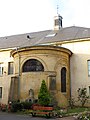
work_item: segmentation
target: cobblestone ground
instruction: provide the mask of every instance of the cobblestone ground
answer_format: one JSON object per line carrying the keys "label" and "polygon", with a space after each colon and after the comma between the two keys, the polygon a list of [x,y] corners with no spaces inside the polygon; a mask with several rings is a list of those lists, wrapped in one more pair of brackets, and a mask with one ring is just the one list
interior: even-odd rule
{"label": "cobblestone ground", "polygon": [[[21,115],[13,114],[2,112],[0,114],[0,120],[46,120],[46,118],[37,117],[33,117],[28,115]],[[76,120],[72,117],[67,117],[63,118],[51,118],[47,120]]]}

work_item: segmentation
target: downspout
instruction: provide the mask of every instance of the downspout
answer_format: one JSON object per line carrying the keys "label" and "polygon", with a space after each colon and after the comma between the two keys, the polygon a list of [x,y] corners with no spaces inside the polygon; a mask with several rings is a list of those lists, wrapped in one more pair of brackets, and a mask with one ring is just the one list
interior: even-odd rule
{"label": "downspout", "polygon": [[72,96],[71,92],[72,94],[71,83],[71,66],[70,62],[71,64],[71,59],[70,58],[72,55],[73,54],[72,52],[70,57],[69,56],[69,72],[70,84],[70,99]]}
{"label": "downspout", "polygon": [[17,47],[16,49],[18,56],[18,100],[20,100],[20,55]]}

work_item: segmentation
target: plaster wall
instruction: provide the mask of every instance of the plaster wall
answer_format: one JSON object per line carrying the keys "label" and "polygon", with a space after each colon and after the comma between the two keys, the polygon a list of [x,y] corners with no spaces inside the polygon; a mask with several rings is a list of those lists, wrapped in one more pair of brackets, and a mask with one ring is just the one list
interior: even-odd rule
{"label": "plaster wall", "polygon": [[[63,47],[67,48],[73,52],[71,53],[73,53],[71,58],[70,61],[70,71],[71,85],[71,89],[72,97],[73,95],[76,99],[77,97],[77,89],[80,88],[85,87],[87,88],[87,92],[90,97],[90,89],[89,91],[90,87],[89,89],[90,85],[90,76],[88,76],[88,67],[87,60],[90,60],[90,41],[82,41],[80,42],[76,42],[64,44],[62,44],[62,48]],[[90,106],[90,105],[88,102],[89,106]]]}
{"label": "plaster wall", "polygon": [[2,103],[7,104],[8,103],[8,99],[9,95],[8,97],[10,89],[11,77],[14,75],[8,75],[8,62],[12,62],[13,60],[12,56],[11,58],[10,55],[10,51],[0,51],[0,63],[3,63],[3,74],[4,75],[0,76],[0,87],[2,87],[2,98],[0,98],[0,103]]}

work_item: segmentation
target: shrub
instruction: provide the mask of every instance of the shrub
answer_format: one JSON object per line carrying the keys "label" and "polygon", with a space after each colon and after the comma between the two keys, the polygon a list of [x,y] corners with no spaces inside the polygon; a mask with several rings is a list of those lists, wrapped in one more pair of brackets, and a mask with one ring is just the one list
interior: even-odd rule
{"label": "shrub", "polygon": [[48,90],[44,79],[41,84],[40,90],[38,96],[38,100],[40,105],[45,105],[45,106],[50,104],[51,99],[50,94]]}
{"label": "shrub", "polygon": [[1,104],[0,107],[1,111],[6,111],[7,109],[7,105],[5,104]]}
{"label": "shrub", "polygon": [[12,102],[11,112],[12,111],[13,112],[22,111],[24,108],[26,110],[31,109],[32,103],[33,102],[25,102],[27,101],[23,102],[16,101]]}
{"label": "shrub", "polygon": [[88,100],[89,96],[87,96],[87,89],[85,88],[80,88],[76,91],[78,91],[78,101],[80,101],[82,108],[84,106],[87,101],[87,98]]}
{"label": "shrub", "polygon": [[21,111],[23,107],[22,104],[18,101],[13,101],[12,104],[11,111],[14,112]]}
{"label": "shrub", "polygon": [[22,109],[31,109],[32,103],[33,102],[21,102],[22,106]]}
{"label": "shrub", "polygon": [[78,113],[77,120],[90,120],[90,112],[84,111],[86,112],[83,112],[79,114]]}
{"label": "shrub", "polygon": [[74,108],[75,104],[75,100],[72,96],[69,100],[69,106],[70,108]]}

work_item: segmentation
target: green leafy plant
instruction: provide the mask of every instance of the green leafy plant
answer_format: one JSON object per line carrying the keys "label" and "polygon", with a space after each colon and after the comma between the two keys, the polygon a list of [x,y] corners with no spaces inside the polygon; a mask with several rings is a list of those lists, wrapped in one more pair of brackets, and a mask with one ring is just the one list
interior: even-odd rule
{"label": "green leafy plant", "polygon": [[12,104],[11,111],[14,112],[21,111],[23,106],[22,105],[19,101],[13,101]]}
{"label": "green leafy plant", "polygon": [[50,94],[48,90],[44,79],[41,84],[40,90],[38,96],[38,100],[40,105],[42,105],[46,106],[47,104],[47,107],[50,103],[51,99]]}
{"label": "green leafy plant", "polygon": [[83,112],[79,114],[78,113],[77,120],[90,120],[90,112],[85,111]]}
{"label": "green leafy plant", "polygon": [[87,101],[89,97],[87,94],[87,89],[85,88],[80,88],[76,91],[78,91],[78,100],[80,101],[82,108],[84,106]]}
{"label": "green leafy plant", "polygon": [[27,101],[22,102],[18,101],[13,101],[11,105],[11,111],[14,112],[25,110],[27,110],[31,109],[32,103],[30,102],[25,102]]}
{"label": "green leafy plant", "polygon": [[29,110],[30,110],[32,106],[32,102],[23,101],[25,102],[21,102],[22,108],[22,109]]}
{"label": "green leafy plant", "polygon": [[69,101],[68,99],[69,105],[71,109],[74,108],[75,104],[75,100],[74,97],[70,97]]}

